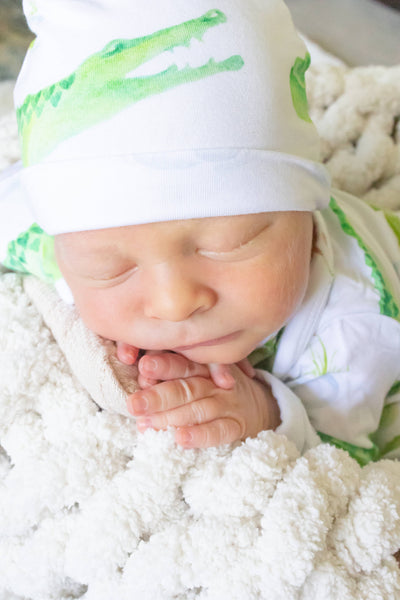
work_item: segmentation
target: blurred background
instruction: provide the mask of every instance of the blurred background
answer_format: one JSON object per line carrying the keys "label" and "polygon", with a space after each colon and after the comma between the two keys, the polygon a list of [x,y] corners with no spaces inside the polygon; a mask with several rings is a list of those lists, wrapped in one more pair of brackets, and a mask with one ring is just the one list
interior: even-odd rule
{"label": "blurred background", "polygon": [[387,65],[400,64],[400,0],[286,0],[298,29],[327,50],[336,55],[351,66],[378,64]]}
{"label": "blurred background", "polygon": [[[286,0],[298,28],[326,50],[335,54],[351,66],[359,65],[380,64],[387,65],[400,64],[400,0]],[[15,78],[21,65],[26,49],[33,37],[27,28],[22,12],[22,0],[0,0],[0,80]]]}
{"label": "blurred background", "polygon": [[0,0],[0,79],[6,79],[15,78],[21,65],[26,49],[33,37],[26,25],[25,19],[22,10],[22,0]]}

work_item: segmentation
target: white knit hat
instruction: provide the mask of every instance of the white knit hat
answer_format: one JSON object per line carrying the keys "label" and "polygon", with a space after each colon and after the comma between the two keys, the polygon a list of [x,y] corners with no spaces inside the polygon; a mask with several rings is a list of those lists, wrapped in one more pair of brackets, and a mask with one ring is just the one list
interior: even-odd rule
{"label": "white knit hat", "polygon": [[24,0],[28,23],[37,36],[28,53],[14,91],[24,160],[21,180],[37,222],[49,234],[168,220],[287,210],[311,211],[327,206],[329,198],[329,176],[319,160],[319,138],[307,112],[304,74],[310,60],[305,47],[296,32],[283,0],[148,0],[140,3],[134,0]]}

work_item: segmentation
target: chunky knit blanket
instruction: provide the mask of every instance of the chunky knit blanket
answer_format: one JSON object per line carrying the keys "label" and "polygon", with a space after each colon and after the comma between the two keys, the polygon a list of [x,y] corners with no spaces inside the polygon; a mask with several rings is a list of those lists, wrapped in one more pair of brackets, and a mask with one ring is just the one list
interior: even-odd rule
{"label": "chunky knit blanket", "polygon": [[[301,458],[292,443],[270,431],[243,443],[206,450],[183,450],[175,446],[171,432],[137,434],[134,420],[123,414],[125,390],[135,389],[135,369],[118,367],[113,347],[85,329],[74,308],[64,304],[52,289],[35,279],[4,272],[0,277],[0,600],[201,600],[394,600],[400,597],[400,572],[393,554],[400,548],[400,463],[383,461],[362,468],[344,452],[322,443]],[[309,73],[311,112],[323,138],[323,153],[335,185],[365,198],[374,204],[400,209],[400,68],[377,67],[350,69],[340,64],[318,64]],[[19,158],[15,122],[10,114],[0,119],[0,168]]]}

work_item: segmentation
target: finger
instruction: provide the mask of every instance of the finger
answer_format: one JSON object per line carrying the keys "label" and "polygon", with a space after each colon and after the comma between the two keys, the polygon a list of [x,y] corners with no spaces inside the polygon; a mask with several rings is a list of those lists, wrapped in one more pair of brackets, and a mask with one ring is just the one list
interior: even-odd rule
{"label": "finger", "polygon": [[215,388],[214,384],[208,379],[201,377],[192,377],[187,379],[180,379],[162,382],[147,389],[136,392],[127,398],[127,405],[129,412],[136,416],[143,415],[151,415],[161,412],[168,411],[192,402],[210,395]]}
{"label": "finger", "polygon": [[241,369],[244,374],[251,378],[254,378],[256,374],[256,371],[247,358],[243,359],[237,363],[236,363],[239,368]]}
{"label": "finger", "polygon": [[198,425],[202,423],[207,423],[221,417],[221,404],[214,397],[205,397],[197,401],[186,404],[172,410],[157,413],[147,416],[137,418],[137,425],[140,432],[148,428],[152,428],[158,430],[162,430],[168,427],[181,427],[191,425]]}
{"label": "finger", "polygon": [[159,381],[155,379],[149,379],[139,374],[138,379],[138,383],[140,388],[143,389],[147,389],[159,383]]}
{"label": "finger", "polygon": [[130,345],[123,342],[117,342],[117,358],[123,363],[128,365],[132,365],[136,362],[139,352],[139,348]]}
{"label": "finger", "polygon": [[209,363],[208,366],[211,378],[215,384],[217,386],[223,389],[232,389],[235,385],[235,379],[230,372],[230,366],[228,365],[216,363]]}
{"label": "finger", "polygon": [[241,439],[243,435],[241,426],[238,422],[230,418],[220,418],[213,421],[195,426],[181,428],[176,431],[175,438],[176,443],[186,448],[206,448],[234,442]]}
{"label": "finger", "polygon": [[209,377],[209,371],[207,366],[189,360],[181,355],[170,352],[167,353],[146,355],[141,358],[138,365],[139,371],[144,377],[151,379],[155,379],[164,381],[182,378],[186,378],[196,376],[205,377]]}

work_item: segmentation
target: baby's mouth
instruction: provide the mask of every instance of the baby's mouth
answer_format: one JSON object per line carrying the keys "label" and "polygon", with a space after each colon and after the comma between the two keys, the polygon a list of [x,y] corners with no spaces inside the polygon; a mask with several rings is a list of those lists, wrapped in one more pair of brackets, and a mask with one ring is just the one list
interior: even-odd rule
{"label": "baby's mouth", "polygon": [[202,342],[197,343],[192,345],[177,347],[171,349],[177,352],[189,350],[193,348],[204,346],[211,346],[223,344],[233,340],[237,338],[240,333],[239,331],[217,338],[212,339]]}

